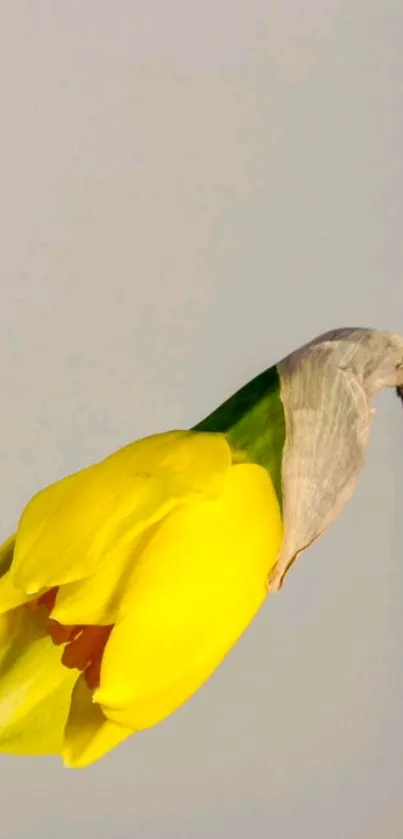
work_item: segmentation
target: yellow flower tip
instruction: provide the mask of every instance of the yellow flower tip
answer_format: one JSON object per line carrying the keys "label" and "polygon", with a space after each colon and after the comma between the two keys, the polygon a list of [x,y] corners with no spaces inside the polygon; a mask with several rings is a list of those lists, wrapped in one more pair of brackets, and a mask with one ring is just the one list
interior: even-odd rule
{"label": "yellow flower tip", "polygon": [[94,704],[92,694],[87,685],[84,677],[80,676],[73,689],[70,711],[66,725],[62,750],[62,757],[64,764],[67,768],[84,768],[99,759],[105,754],[117,746],[131,735],[133,731],[118,725],[106,719],[100,708]]}
{"label": "yellow flower tip", "polygon": [[18,586],[18,577],[16,581],[14,577],[13,582],[16,588],[21,588],[25,593],[28,597],[32,597],[38,595],[42,592],[44,588],[42,584],[38,582],[32,581],[26,586]]}
{"label": "yellow flower tip", "polygon": [[63,764],[66,769],[82,769],[87,768],[87,766],[91,764],[91,760],[87,762],[83,761],[80,763],[75,762],[73,758],[71,758],[65,754],[62,757]]}
{"label": "yellow flower tip", "polygon": [[73,751],[68,750],[64,744],[61,750],[61,758],[64,768],[70,770],[85,769],[95,761],[88,757],[86,759],[84,756],[76,757]]}

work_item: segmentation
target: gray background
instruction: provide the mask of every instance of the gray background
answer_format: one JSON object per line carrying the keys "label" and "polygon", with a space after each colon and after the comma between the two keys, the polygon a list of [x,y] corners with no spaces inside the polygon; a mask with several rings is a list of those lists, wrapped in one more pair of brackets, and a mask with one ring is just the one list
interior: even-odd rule
{"label": "gray background", "polygon": [[[193,423],[245,381],[304,341],[335,325],[371,325],[403,332],[402,238],[403,190],[402,158],[403,6],[400,0],[113,0],[4,0],[0,12],[0,207],[1,219],[0,278],[1,417],[0,421],[1,537],[8,535],[28,497],[40,487],[146,433]],[[401,531],[403,508],[403,413],[393,393],[379,397],[366,470],[352,502],[332,529],[296,565],[280,595],[272,596],[240,643],[206,687],[164,724],[132,739],[87,771],[66,771],[55,759],[0,758],[0,837],[100,837],[158,839],[182,837],[308,837],[314,839],[399,839],[403,836],[402,771],[403,635]]]}

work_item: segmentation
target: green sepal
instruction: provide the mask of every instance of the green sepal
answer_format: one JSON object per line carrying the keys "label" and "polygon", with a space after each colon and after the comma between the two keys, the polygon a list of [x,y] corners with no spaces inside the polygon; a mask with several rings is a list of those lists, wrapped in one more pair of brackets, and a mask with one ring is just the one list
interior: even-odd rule
{"label": "green sepal", "polygon": [[272,479],[281,508],[282,506],[282,492],[281,471],[283,450],[285,441],[285,415],[280,393],[280,380],[277,364],[260,374],[235,393],[208,416],[195,426],[192,430],[217,433],[224,433],[234,453],[235,461],[247,460],[261,465],[268,470]]}

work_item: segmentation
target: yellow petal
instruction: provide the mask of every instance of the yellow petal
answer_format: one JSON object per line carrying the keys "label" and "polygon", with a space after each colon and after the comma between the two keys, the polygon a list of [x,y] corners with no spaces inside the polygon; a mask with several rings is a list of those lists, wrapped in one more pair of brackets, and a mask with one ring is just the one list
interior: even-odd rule
{"label": "yellow petal", "polygon": [[122,606],[122,617],[113,630],[104,653],[100,687],[93,696],[110,719],[134,729],[144,728],[159,722],[189,698],[213,672],[253,618],[266,596],[266,579],[277,558],[282,539],[282,522],[276,494],[267,472],[258,465],[237,465],[227,472],[219,500],[196,502],[172,513],[157,530],[138,560]]}
{"label": "yellow petal", "polygon": [[15,535],[12,535],[1,545],[0,550],[0,578],[7,572],[10,567],[13,556],[14,551]]}
{"label": "yellow petal", "polygon": [[40,612],[33,614],[22,608],[1,616],[0,623],[0,752],[23,755],[57,754],[61,752],[64,728],[68,713],[72,688],[78,673],[65,669],[60,662],[60,649],[56,648],[45,634],[41,625],[44,615]]}
{"label": "yellow petal", "polygon": [[4,613],[32,599],[22,589],[16,589],[13,583],[13,578],[11,572],[7,571],[4,576],[0,578],[0,614]]}
{"label": "yellow petal", "polygon": [[13,583],[13,577],[10,568],[14,552],[15,536],[13,534],[0,548],[0,614],[4,613],[26,602],[30,599],[22,589],[16,589]]}
{"label": "yellow petal", "polygon": [[70,712],[65,731],[65,738],[62,750],[62,754],[65,765],[72,768],[81,768],[97,760],[124,740],[134,732],[107,720],[98,706],[93,703],[92,695],[85,682],[84,677],[80,676],[74,688],[73,692]]}
{"label": "yellow petal", "polygon": [[[113,563],[103,563],[100,568],[90,577],[64,585],[59,588],[54,607],[51,613],[52,619],[66,625],[110,625],[116,622],[119,614],[120,606],[127,580],[131,574],[139,553],[158,525],[151,526],[146,532],[134,538],[129,551],[114,556]],[[0,610],[1,606],[1,579],[0,581]]]}
{"label": "yellow petal", "polygon": [[177,504],[197,495],[214,492],[217,479],[230,466],[231,452],[223,436],[183,431],[156,435],[133,443],[103,461],[61,481],[44,490],[32,499],[24,511],[19,525],[11,570],[15,587],[24,589],[27,594],[34,594],[44,589],[83,579],[93,574],[105,560],[110,561],[111,579],[114,574],[114,567],[125,557],[130,557],[130,547],[133,541],[143,530],[159,520]]}

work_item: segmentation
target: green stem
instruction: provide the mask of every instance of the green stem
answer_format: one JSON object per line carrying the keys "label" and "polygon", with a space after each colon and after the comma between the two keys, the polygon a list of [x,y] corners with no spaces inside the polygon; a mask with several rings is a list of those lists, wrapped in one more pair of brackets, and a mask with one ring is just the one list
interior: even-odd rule
{"label": "green stem", "polygon": [[237,460],[247,460],[261,465],[269,471],[281,506],[282,506],[281,477],[282,456],[285,438],[285,421],[283,405],[280,394],[280,381],[277,366],[273,366],[259,375],[244,386],[207,417],[195,426],[193,430],[225,434]]}

